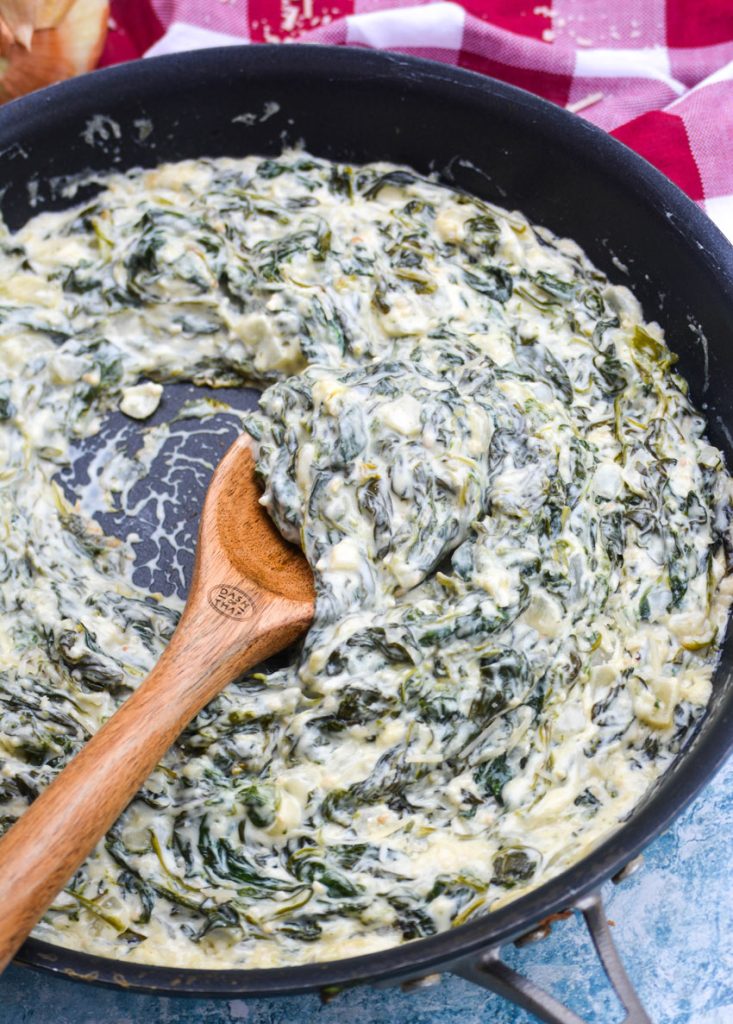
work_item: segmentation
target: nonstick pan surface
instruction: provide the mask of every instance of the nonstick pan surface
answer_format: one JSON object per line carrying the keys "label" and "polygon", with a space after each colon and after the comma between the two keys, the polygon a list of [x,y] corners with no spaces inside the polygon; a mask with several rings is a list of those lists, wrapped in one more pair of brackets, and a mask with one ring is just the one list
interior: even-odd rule
{"label": "nonstick pan surface", "polygon": [[[733,250],[709,219],[663,176],[631,151],[578,117],[515,88],[455,68],[385,53],[309,46],[260,46],[198,51],[119,66],[50,88],[0,109],[0,207],[12,229],[36,213],[77,203],[96,188],[83,184],[70,196],[68,186],[90,171],[103,172],[203,156],[271,154],[300,141],[316,155],[357,163],[380,159],[404,163],[499,204],[520,210],[533,220],[577,241],[613,281],[629,285],[643,304],[646,318],[660,321],[696,402],[708,416],[710,438],[733,466],[733,360],[730,355],[733,320]],[[713,701],[696,735],[650,796],[615,834],[571,869],[502,909],[457,929],[374,954],[320,964],[252,971],[195,970],[144,966],[91,956],[30,939],[19,953],[19,962],[88,980],[153,992],[204,995],[283,994],[422,975],[460,963],[531,929],[542,919],[573,904],[619,870],[672,821],[714,773],[733,746],[733,648],[729,631],[715,678]],[[236,430],[237,417],[224,415],[203,430],[183,421],[177,442],[202,466],[176,493],[182,512],[169,503],[171,546],[150,572],[149,588],[184,594],[200,503],[211,468]],[[86,446],[61,482],[70,493],[83,486],[92,451]],[[159,416],[168,417],[187,398],[193,385],[169,387]],[[113,415],[104,428],[134,447],[134,436]],[[255,391],[226,392],[233,405],[250,408],[256,401]],[[120,536],[134,527],[122,517],[101,525]]]}

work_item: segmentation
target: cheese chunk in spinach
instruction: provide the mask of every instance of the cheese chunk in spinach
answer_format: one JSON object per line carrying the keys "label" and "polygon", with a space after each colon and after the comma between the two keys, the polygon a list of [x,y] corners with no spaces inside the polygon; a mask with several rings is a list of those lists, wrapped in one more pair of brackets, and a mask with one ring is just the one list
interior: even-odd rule
{"label": "cheese chunk in spinach", "polygon": [[[97,196],[64,213],[43,213],[0,241],[0,826],[6,829],[152,668],[176,625],[182,602],[145,589],[134,574],[135,537],[106,537],[94,517],[103,509],[137,510],[136,487],[175,426],[151,420],[168,382],[262,387],[260,407],[241,421],[256,449],[264,503],[283,535],[302,546],[316,575],[317,605],[313,628],[283,665],[237,679],[193,721],[42,921],[35,934],[56,943],[123,959],[180,966],[268,966],[356,955],[442,931],[493,909],[571,866],[619,826],[673,761],[706,707],[730,603],[730,479],[662,336],[627,289],[610,283],[576,245],[508,211],[386,163],[353,168],[290,150],[277,159],[199,160],[105,178]],[[56,477],[116,407],[142,424],[142,448],[97,458],[87,492],[73,505]],[[188,414],[206,420],[216,408],[194,402]]]}

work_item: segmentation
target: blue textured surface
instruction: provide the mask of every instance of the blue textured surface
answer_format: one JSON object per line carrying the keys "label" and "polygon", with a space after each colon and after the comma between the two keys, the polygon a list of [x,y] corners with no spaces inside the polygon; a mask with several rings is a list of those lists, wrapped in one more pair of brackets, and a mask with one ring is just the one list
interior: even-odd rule
{"label": "blue textured surface", "polygon": [[[614,934],[631,976],[655,1024],[733,1024],[733,842],[733,760],[670,830],[648,849],[642,870],[622,885],[607,891],[608,917],[615,922]],[[13,967],[0,980],[0,1021],[4,1024],[255,1024],[378,1024],[403,1021],[415,1024],[532,1024],[531,1017],[461,979],[447,976],[435,987],[407,994],[394,990],[354,989],[324,1007],[315,996],[280,999],[209,1001],[149,997],[95,988]],[[507,950],[507,959],[591,1021],[607,1024],[620,1020],[619,1007],[607,989],[581,922],[571,919],[557,924],[550,939],[526,950]]]}

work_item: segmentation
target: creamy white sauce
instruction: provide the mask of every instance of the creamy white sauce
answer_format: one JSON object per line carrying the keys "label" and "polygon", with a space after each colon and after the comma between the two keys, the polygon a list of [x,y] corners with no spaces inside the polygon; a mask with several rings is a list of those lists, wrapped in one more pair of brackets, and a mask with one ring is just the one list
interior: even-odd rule
{"label": "creamy white sauce", "polygon": [[[581,858],[624,820],[672,760],[705,708],[732,594],[724,544],[729,542],[730,480],[679,380],[658,324],[648,324],[630,291],[610,284],[574,245],[510,213],[386,165],[351,169],[290,152],[280,158],[189,162],[113,178],[87,207],[35,217],[0,248],[0,701],[0,823],[4,829],[151,669],[174,626],[181,604],[132,584],[133,538],[105,538],[92,516],[114,507],[142,515],[132,490],[177,424],[147,425],[138,455],[100,449],[79,506],[71,508],[53,477],[69,460],[76,439],[96,433],[108,409],[145,422],[156,410],[167,380],[269,386],[244,426],[257,440],[265,503],[284,534],[303,545],[317,576],[318,606],[315,625],[287,668],[235,682],[199,716],[36,929],[39,937],[120,958],[181,966],[266,966],[356,955],[462,923],[536,886]],[[213,407],[199,402],[186,415],[210,416]]]}

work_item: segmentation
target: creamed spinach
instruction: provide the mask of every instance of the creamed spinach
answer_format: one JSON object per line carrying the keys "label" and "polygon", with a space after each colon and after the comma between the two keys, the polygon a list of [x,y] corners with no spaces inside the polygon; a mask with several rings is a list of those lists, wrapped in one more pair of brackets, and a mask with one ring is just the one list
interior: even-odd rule
{"label": "creamed spinach", "polygon": [[[79,440],[97,432],[108,409],[144,420],[155,411],[166,381],[262,386],[260,409],[243,420],[256,448],[266,507],[285,536],[302,545],[315,573],[318,599],[314,626],[285,667],[234,681],[189,727],[36,930],[47,940],[112,956],[154,963],[263,966],[355,955],[456,926],[513,898],[577,861],[621,822],[669,765],[705,708],[730,601],[730,481],[656,323],[647,323],[630,291],[610,284],[577,247],[515,214],[386,164],[351,168],[287,151],[280,159],[201,160],[108,178],[97,198],[64,213],[42,214],[0,241],[0,827],[6,828],[145,676],[174,630],[181,605],[132,584],[132,545],[104,535],[83,501],[73,506],[55,480]],[[105,469],[97,494],[112,508],[137,470]]]}

